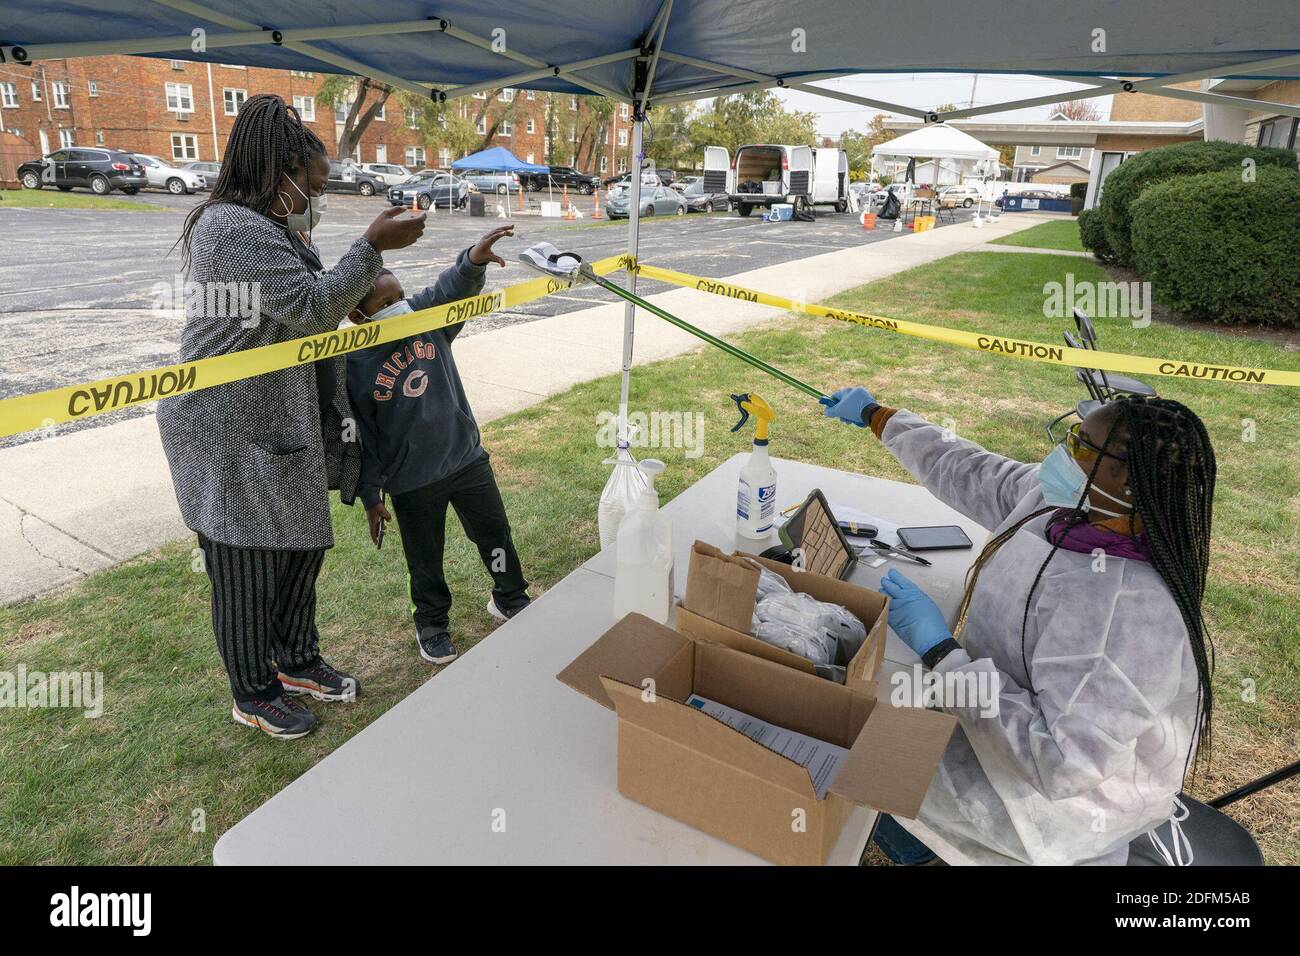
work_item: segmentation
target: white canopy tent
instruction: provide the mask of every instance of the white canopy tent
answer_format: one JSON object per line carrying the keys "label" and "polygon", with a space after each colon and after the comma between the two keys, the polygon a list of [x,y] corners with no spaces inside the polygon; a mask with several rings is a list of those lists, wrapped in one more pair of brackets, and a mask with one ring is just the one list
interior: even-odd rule
{"label": "white canopy tent", "polygon": [[[969,134],[940,121],[921,128],[874,147],[872,151],[872,170],[884,171],[892,167],[888,160],[933,160],[935,169],[934,185],[938,186],[940,163],[945,160],[955,164],[963,181],[968,174],[983,178],[997,175],[1000,153]],[[977,228],[982,226],[981,207],[977,207],[973,223]],[[981,204],[984,198],[981,190]]]}
{"label": "white canopy tent", "polygon": [[[1300,78],[1300,5],[1293,0],[1257,0],[1247,5],[1225,5],[1219,0],[1168,0],[1157,5],[1093,0],[1047,6],[1036,0],[1006,0],[991,9],[953,0],[913,0],[907,15],[880,32],[845,29],[862,17],[856,0],[811,0],[794,6],[777,0],[627,0],[593,9],[587,0],[515,0],[497,5],[468,0],[330,0],[57,0],[6,0],[0,7],[0,63],[24,65],[57,58],[122,54],[362,75],[440,102],[502,87],[603,95],[633,105],[632,169],[642,166],[642,124],[650,106],[763,89],[786,88],[923,119],[928,123],[1115,93],[1139,92],[1300,117],[1300,106],[1170,87],[1209,77]],[[927,72],[1027,74],[1078,82],[1082,89],[938,113],[921,106],[891,103],[813,84],[818,80],[870,73]],[[625,422],[633,349],[634,307],[626,306],[619,417]],[[637,255],[641,177],[633,175],[627,249]]]}

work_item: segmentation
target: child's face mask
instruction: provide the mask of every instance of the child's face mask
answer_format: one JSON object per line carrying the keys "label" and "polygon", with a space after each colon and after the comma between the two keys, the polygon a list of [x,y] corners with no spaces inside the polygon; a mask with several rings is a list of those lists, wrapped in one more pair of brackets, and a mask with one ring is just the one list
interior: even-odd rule
{"label": "child's face mask", "polygon": [[[398,315],[409,313],[413,311],[409,303],[406,299],[402,299],[382,309],[367,318],[367,321],[376,321],[392,317]],[[361,313],[364,317],[365,313]]]}

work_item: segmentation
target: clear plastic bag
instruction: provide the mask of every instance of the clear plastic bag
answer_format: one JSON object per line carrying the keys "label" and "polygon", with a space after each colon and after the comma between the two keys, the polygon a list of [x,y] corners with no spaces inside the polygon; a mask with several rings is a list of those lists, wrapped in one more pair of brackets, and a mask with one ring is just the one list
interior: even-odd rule
{"label": "clear plastic bag", "polygon": [[866,628],[858,618],[842,606],[820,601],[805,593],[789,591],[773,591],[757,601],[755,609],[755,635],[777,646],[786,646],[758,632],[761,628],[773,638],[785,638],[788,649],[817,663],[845,665],[852,659],[865,640]]}
{"label": "clear plastic bag", "polygon": [[792,589],[786,580],[780,575],[764,567],[759,566],[760,576],[757,588],[756,600],[760,601],[775,593],[791,593]]}
{"label": "clear plastic bag", "polygon": [[612,464],[613,468],[601,494],[598,507],[598,526],[602,549],[616,543],[618,530],[624,516],[632,507],[646,486],[646,479],[629,450],[627,443],[620,440],[616,457],[606,460],[604,464]]}
{"label": "clear plastic bag", "polygon": [[798,626],[777,621],[758,622],[755,629],[755,636],[768,643],[801,656],[817,664],[831,664],[834,647],[825,632],[810,631]]}

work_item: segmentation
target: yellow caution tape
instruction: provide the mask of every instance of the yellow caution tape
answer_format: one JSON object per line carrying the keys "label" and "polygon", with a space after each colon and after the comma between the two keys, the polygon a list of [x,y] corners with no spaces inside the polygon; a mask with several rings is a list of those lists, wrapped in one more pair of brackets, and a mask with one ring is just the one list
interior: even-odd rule
{"label": "yellow caution tape", "polygon": [[[541,277],[482,294],[376,322],[226,354],[0,400],[0,437],[6,436],[105,413],[329,358],[461,323],[492,312],[530,302],[570,287],[572,282]],[[613,256],[590,264],[601,275],[628,268],[627,256]]]}
{"label": "yellow caution tape", "polygon": [[1051,345],[1032,341],[972,332],[810,304],[720,281],[638,263],[635,268],[639,276],[728,297],[904,334],[966,348],[1033,361],[1127,373],[1150,374],[1187,379],[1300,387],[1300,371],[1235,367]]}

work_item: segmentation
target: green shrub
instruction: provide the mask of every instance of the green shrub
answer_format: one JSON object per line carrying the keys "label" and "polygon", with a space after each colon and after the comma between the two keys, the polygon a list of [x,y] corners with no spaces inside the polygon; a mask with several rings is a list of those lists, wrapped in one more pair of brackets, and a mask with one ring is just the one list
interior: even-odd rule
{"label": "green shrub", "polygon": [[1300,326],[1300,172],[1261,165],[1253,182],[1245,182],[1239,169],[1181,177],[1148,187],[1131,206],[1133,253],[1137,270],[1149,281],[1155,298],[1169,307],[1199,317],[1227,323],[1251,322]]}
{"label": "green shrub", "polygon": [[1297,166],[1296,154],[1283,149],[1246,146],[1218,141],[1180,143],[1140,153],[1125,161],[1106,178],[1098,208],[1106,233],[1107,244],[1120,264],[1133,265],[1131,239],[1131,218],[1130,207],[1149,186],[1177,177],[1231,169],[1241,173],[1243,160],[1252,159],[1257,167],[1280,166],[1294,170]]}
{"label": "green shrub", "polygon": [[1103,262],[1112,262],[1115,256],[1106,242],[1105,230],[1097,210],[1081,210],[1078,216],[1081,244],[1099,260]]}

